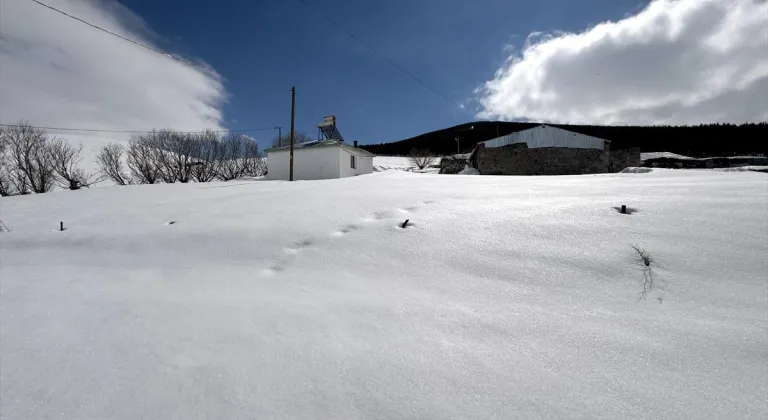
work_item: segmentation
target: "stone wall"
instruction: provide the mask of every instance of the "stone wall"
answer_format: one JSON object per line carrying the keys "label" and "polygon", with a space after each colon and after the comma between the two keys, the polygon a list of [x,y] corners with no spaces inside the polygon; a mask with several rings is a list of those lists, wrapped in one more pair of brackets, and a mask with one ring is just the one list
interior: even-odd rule
{"label": "stone wall", "polygon": [[440,162],[440,174],[457,174],[463,170],[468,164],[468,160],[464,158],[450,157],[443,157]]}
{"label": "stone wall", "polygon": [[610,172],[619,172],[628,167],[638,167],[642,166],[641,157],[641,149],[636,147],[627,149],[613,150],[610,151]]}
{"label": "stone wall", "polygon": [[511,147],[492,148],[478,147],[472,160],[481,174],[486,175],[563,175],[617,172],[629,166],[640,166],[640,150],[636,148],[615,151],[591,149],[552,147],[528,149],[525,144],[518,144]]}

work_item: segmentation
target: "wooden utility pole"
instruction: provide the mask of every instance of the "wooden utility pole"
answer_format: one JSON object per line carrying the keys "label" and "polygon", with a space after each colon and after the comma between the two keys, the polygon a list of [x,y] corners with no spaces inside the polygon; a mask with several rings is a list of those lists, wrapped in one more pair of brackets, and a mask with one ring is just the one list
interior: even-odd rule
{"label": "wooden utility pole", "polygon": [[294,130],[295,108],[295,86],[291,88],[292,98],[291,112],[290,133],[290,158],[289,181],[294,181]]}

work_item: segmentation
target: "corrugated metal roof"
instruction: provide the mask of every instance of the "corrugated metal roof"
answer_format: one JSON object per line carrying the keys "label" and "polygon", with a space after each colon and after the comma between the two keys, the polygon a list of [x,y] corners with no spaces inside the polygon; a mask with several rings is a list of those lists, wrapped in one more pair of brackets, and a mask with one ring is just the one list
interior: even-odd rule
{"label": "corrugated metal roof", "polygon": [[495,148],[522,143],[526,143],[529,148],[557,147],[580,148],[595,149],[604,150],[606,140],[572,132],[562,129],[545,125],[541,125],[530,129],[512,133],[508,135],[482,142],[487,148]]}
{"label": "corrugated metal roof", "polygon": [[[354,154],[361,156],[368,156],[372,157],[376,155],[363,149],[362,149],[351,146],[337,140],[330,140],[325,139],[321,140],[315,140],[294,145],[294,149],[296,150],[304,148],[319,147],[338,146]],[[277,152],[290,150],[290,146],[282,146],[268,149],[265,152]]]}
{"label": "corrugated metal roof", "polygon": [[[322,140],[314,140],[306,142],[294,144],[294,149],[314,147],[323,146],[330,146],[338,144],[338,140],[328,140],[324,139]],[[288,146],[273,147],[265,150],[268,151],[276,151],[289,150],[291,146],[287,145]]]}

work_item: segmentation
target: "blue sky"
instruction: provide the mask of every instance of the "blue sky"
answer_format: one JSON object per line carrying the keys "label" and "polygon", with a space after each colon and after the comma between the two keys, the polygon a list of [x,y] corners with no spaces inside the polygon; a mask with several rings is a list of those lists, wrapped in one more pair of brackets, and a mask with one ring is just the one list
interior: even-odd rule
{"label": "blue sky", "polygon": [[[331,112],[337,116],[339,128],[349,141],[356,139],[363,143],[376,143],[396,140],[476,119],[473,90],[490,78],[509,54],[506,44],[521,48],[529,33],[536,31],[580,31],[601,21],[619,19],[643,6],[636,0],[459,0],[455,1],[421,0],[356,1],[348,0],[305,0],[309,7],[296,0],[249,1],[231,0],[190,2],[125,0],[123,4],[142,18],[161,37],[159,44],[166,49],[202,59],[223,76],[229,99],[224,108],[224,124],[230,128],[289,126],[290,86],[297,86],[297,129],[315,135],[315,124]],[[324,14],[454,101],[467,106],[462,110],[415,82],[322,18]]]}
{"label": "blue sky", "polygon": [[[186,131],[284,126],[287,131],[290,115],[290,86],[297,86],[297,130],[316,135],[315,124],[333,112],[346,139],[369,143],[390,142],[477,119],[607,125],[666,125],[768,121],[768,2],[752,0],[455,0],[380,0],[376,1],[320,0],[221,1],[133,0],[42,0],[47,4],[96,25],[188,59],[205,61],[217,73],[211,74],[104,33],[29,0],[0,0],[0,124],[26,120],[37,126],[89,128],[93,131],[52,131],[95,149],[105,141],[127,141],[132,134],[101,130],[147,130],[165,128]],[[345,33],[346,29],[451,100],[447,101],[410,78]],[[249,133],[266,147],[276,133],[269,130]],[[323,14],[338,23],[339,28],[322,19]]]}

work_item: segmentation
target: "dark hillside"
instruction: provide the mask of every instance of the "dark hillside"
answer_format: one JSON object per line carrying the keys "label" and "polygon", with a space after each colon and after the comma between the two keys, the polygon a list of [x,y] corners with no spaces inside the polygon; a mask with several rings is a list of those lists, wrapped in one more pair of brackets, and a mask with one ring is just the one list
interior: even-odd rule
{"label": "dark hillside", "polygon": [[[754,124],[713,124],[693,126],[599,126],[550,124],[553,126],[588,135],[611,140],[613,150],[639,146],[643,152],[667,151],[694,157],[736,155],[741,154],[768,153],[768,122]],[[456,136],[460,137],[460,149],[462,153],[470,152],[477,143],[514,132],[534,127],[539,123],[497,122],[485,121],[468,123],[432,132],[396,142],[360,146],[370,152],[381,155],[407,155],[411,149],[428,149],[433,153],[441,155],[457,153]]]}

